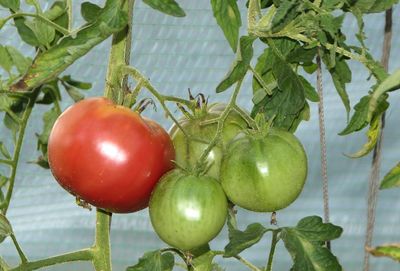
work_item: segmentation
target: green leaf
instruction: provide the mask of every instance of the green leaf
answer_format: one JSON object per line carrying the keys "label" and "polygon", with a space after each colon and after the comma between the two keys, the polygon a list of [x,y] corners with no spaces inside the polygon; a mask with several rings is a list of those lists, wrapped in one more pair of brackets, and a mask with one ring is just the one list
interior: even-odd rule
{"label": "green leaf", "polygon": [[315,47],[310,49],[306,49],[303,47],[299,45],[294,50],[290,51],[288,55],[286,56],[286,60],[291,63],[298,63],[311,64],[315,57],[317,52],[317,50]]}
{"label": "green leaf", "polygon": [[26,72],[30,65],[31,65],[32,61],[30,58],[26,57],[19,52],[18,50],[11,46],[6,46],[7,51],[13,62],[13,64],[17,69],[20,74],[22,74]]}
{"label": "green leaf", "polygon": [[224,257],[232,257],[239,254],[239,253],[255,244],[259,242],[265,233],[269,230],[264,227],[258,223],[253,223],[248,226],[245,231],[241,231],[237,229],[230,231],[230,237],[229,243],[225,246],[225,250]]}
{"label": "green leaf", "polygon": [[391,169],[385,176],[381,182],[380,189],[387,189],[396,187],[400,187],[400,161],[396,166]]}
{"label": "green leaf", "polygon": [[304,218],[298,223],[296,227],[288,227],[282,228],[280,236],[284,243],[294,262],[294,264],[291,271],[341,271],[342,269],[337,259],[326,247],[322,246],[323,242],[338,238],[342,232],[343,229],[330,223],[323,223],[321,218],[316,216],[312,216]]}
{"label": "green leaf", "polygon": [[289,127],[288,131],[292,133],[294,133],[297,129],[301,121],[306,121],[310,120],[310,114],[311,114],[309,105],[306,101],[304,107],[294,119],[291,126]]}
{"label": "green leaf", "polygon": [[273,33],[277,32],[281,30],[290,22],[295,18],[298,13],[298,10],[301,10],[301,1],[295,0],[288,0],[286,1],[282,1],[282,2],[277,9],[271,23],[272,27],[271,26],[272,30]]}
{"label": "green leaf", "polygon": [[299,78],[304,89],[304,93],[306,98],[307,99],[313,102],[318,102],[319,100],[319,95],[315,89],[304,77],[300,76],[299,77]]}
{"label": "green leaf", "polygon": [[144,3],[148,5],[152,8],[162,12],[168,15],[174,16],[177,17],[182,17],[186,16],[185,12],[184,11],[175,0],[143,0]]}
{"label": "green leaf", "polygon": [[54,79],[56,77],[78,59],[90,51],[95,46],[106,39],[112,34],[121,30],[127,25],[127,14],[120,9],[121,0],[107,0],[106,4],[96,22],[88,26],[83,28],[73,36],[69,36],[64,38],[54,46],[37,57],[22,79],[18,82],[9,88],[14,91],[25,91],[34,88]]}
{"label": "green leaf", "polygon": [[100,7],[97,5],[90,2],[85,2],[81,4],[81,14],[85,21],[90,22],[92,22],[96,20],[101,11],[101,7]]}
{"label": "green leaf", "polygon": [[0,154],[2,154],[5,158],[10,159],[12,158],[11,155],[2,141],[0,141]]}
{"label": "green leaf", "polygon": [[214,251],[212,251],[208,250],[208,251],[192,259],[192,265],[190,269],[192,271],[213,271],[213,265],[214,267],[213,261],[214,257],[218,254]]}
{"label": "green leaf", "polygon": [[15,12],[17,12],[19,10],[20,6],[20,0],[0,0],[0,5],[6,8],[8,8]]}
{"label": "green leaf", "polygon": [[26,24],[26,19],[23,17],[17,17],[19,18],[15,18],[14,21],[16,27],[19,35],[23,41],[30,45],[34,47],[38,47],[41,44],[37,38],[35,34]]}
{"label": "green leaf", "polygon": [[345,107],[347,114],[348,115],[350,111],[350,101],[345,87],[346,83],[350,83],[352,79],[351,75],[351,71],[344,59],[336,57],[335,63],[334,67],[329,69],[333,82],[338,93]]}
{"label": "green leaf", "polygon": [[356,8],[360,10],[361,12],[366,13],[379,13],[388,9],[394,5],[395,4],[399,2],[399,0],[356,0],[358,1],[353,1],[354,3],[352,7],[350,8]]}
{"label": "green leaf", "polygon": [[4,46],[0,45],[0,67],[1,67],[10,74],[11,70],[13,66],[13,61],[11,57],[8,52],[7,47],[2,47]]}
{"label": "green leaf", "polygon": [[378,102],[382,95],[383,95],[387,92],[393,91],[400,88],[400,69],[398,69],[377,86],[377,88],[375,89],[369,102],[368,115],[368,120],[371,120],[374,113],[378,105]]}
{"label": "green leaf", "polygon": [[51,26],[44,22],[36,18],[31,21],[26,20],[25,25],[29,28],[30,28],[35,35],[41,46],[42,45],[46,47],[46,48],[50,47],[50,43],[54,40],[55,36],[55,29]]}
{"label": "green leaf", "polygon": [[377,142],[381,129],[382,124],[381,123],[381,117],[380,115],[376,117],[375,117],[371,123],[369,128],[367,132],[367,136],[368,140],[367,141],[360,150],[355,153],[350,155],[345,155],[351,158],[359,158],[366,155],[373,149]]}
{"label": "green leaf", "polygon": [[0,212],[0,243],[2,243],[5,239],[7,237],[13,234],[12,228],[10,223],[6,217],[2,214]]}
{"label": "green leaf", "polygon": [[241,19],[240,12],[236,0],[211,0],[211,5],[213,10],[214,16],[216,19],[218,24],[222,30],[225,36],[234,52],[236,52],[239,35],[239,29],[241,25]]}
{"label": "green leaf", "polygon": [[75,101],[73,102],[77,102],[85,98],[85,96],[79,92],[79,90],[74,87],[73,87],[66,85],[65,84],[65,88],[70,97]]}
{"label": "green leaf", "polygon": [[172,253],[166,253],[162,254],[160,250],[149,252],[148,252],[144,254],[144,256],[140,258],[138,264],[131,266],[126,269],[128,271],[172,271],[174,266],[174,257]]}
{"label": "green leaf", "polygon": [[[351,133],[362,129],[368,125],[368,115],[369,103],[372,95],[368,95],[361,98],[359,102],[354,106],[355,112],[349,122],[345,129],[340,132],[339,135],[346,135]],[[389,105],[386,99],[385,94],[379,98],[377,107],[374,114],[376,116],[381,114],[387,109]]]}
{"label": "green leaf", "polygon": [[66,75],[68,76],[63,76],[62,79],[64,81],[68,84],[75,87],[83,90],[87,90],[91,88],[92,86],[92,84],[88,82],[76,81],[78,80],[72,79],[70,75]]}
{"label": "green leaf", "polygon": [[380,257],[387,257],[392,259],[398,262],[400,262],[400,244],[396,243],[394,244],[390,244],[379,246],[375,248],[367,248],[367,251],[373,255],[373,256]]}
{"label": "green leaf", "polygon": [[255,39],[253,37],[245,36],[241,36],[238,48],[236,55],[236,58],[229,72],[219,84],[216,89],[217,93],[223,92],[235,83],[243,78],[247,72],[249,68],[251,60],[253,56],[253,48],[252,46]]}

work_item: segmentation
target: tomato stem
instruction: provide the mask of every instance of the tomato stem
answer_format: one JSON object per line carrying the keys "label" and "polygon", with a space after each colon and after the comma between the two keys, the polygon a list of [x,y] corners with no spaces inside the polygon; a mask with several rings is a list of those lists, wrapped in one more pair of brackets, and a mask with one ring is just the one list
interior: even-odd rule
{"label": "tomato stem", "polygon": [[22,250],[22,249],[17,241],[17,240],[14,233],[12,233],[11,236],[10,236],[19,255],[21,260],[22,264],[26,264],[28,261],[27,257],[26,256]]}
{"label": "tomato stem", "polygon": [[272,266],[274,254],[276,247],[277,244],[279,240],[278,235],[280,231],[281,230],[273,230],[272,232],[272,236],[270,252],[269,253],[268,262],[266,266],[265,271],[272,271]]}
{"label": "tomato stem", "polygon": [[95,243],[93,247],[93,264],[96,271],[112,271],[111,260],[110,235],[110,230],[111,220],[112,214],[100,209],[96,209],[96,224]]}

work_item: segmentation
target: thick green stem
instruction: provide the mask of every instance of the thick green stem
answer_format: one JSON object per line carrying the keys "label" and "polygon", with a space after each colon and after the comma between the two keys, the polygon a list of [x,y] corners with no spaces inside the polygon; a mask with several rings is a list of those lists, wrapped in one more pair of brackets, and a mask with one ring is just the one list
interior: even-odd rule
{"label": "thick green stem", "polygon": [[272,232],[273,236],[272,234],[271,246],[269,255],[267,264],[265,268],[265,271],[272,271],[272,266],[274,254],[276,247],[277,244],[279,240],[278,237],[279,231],[275,230]]}
{"label": "thick green stem", "polygon": [[[262,271],[259,268],[244,258],[238,255],[232,257],[238,260],[250,269],[250,270],[255,271]],[[216,255],[223,255],[225,254],[224,251],[214,251],[212,252]]]}
{"label": "thick green stem", "polygon": [[21,260],[22,264],[26,264],[28,261],[27,257],[26,256],[22,250],[22,249],[17,241],[16,236],[15,238],[15,234],[11,234],[11,238],[16,248]]}
{"label": "thick green stem", "polygon": [[110,229],[112,213],[107,212],[100,209],[96,209],[96,224],[95,243],[93,247],[93,264],[96,271],[112,271],[111,258],[110,235]]}
{"label": "thick green stem", "polygon": [[68,262],[79,261],[89,261],[93,259],[93,251],[90,249],[82,249],[84,250],[80,250],[60,255],[51,257],[46,259],[39,260],[25,263],[23,263],[19,266],[14,268],[12,268],[8,271],[27,271],[36,270],[45,267],[51,266]]}

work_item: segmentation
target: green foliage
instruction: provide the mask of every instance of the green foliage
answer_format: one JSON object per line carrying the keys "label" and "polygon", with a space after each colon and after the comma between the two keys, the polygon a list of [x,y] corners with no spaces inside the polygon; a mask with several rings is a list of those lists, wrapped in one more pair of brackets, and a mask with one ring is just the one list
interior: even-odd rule
{"label": "green foliage", "polygon": [[152,8],[162,12],[168,15],[174,16],[177,17],[182,17],[186,16],[186,15],[184,11],[175,0],[143,0],[143,2]]}
{"label": "green foliage", "polygon": [[387,257],[392,259],[398,262],[400,262],[400,244],[390,244],[386,245],[382,245],[372,249],[368,248],[368,250],[373,256],[382,257]]}
{"label": "green foliage", "polygon": [[2,214],[0,212],[0,243],[2,243],[6,237],[7,237],[13,234],[12,228],[10,223],[6,217]]}
{"label": "green foliage", "polygon": [[378,13],[384,11],[388,9],[395,4],[399,2],[399,0],[356,0],[358,1],[351,0],[352,4],[349,9],[358,9],[363,13]]}
{"label": "green foliage", "polygon": [[218,24],[221,28],[226,38],[234,52],[236,52],[239,35],[239,29],[241,25],[241,19],[240,12],[238,8],[236,0],[211,0],[211,5],[213,10],[214,16],[216,19]]}
{"label": "green foliage", "polygon": [[389,171],[385,176],[381,182],[380,189],[386,189],[398,187],[400,186],[400,163],[399,163]]}
{"label": "green foliage", "polygon": [[20,0],[0,0],[0,5],[6,8],[8,8],[15,12],[19,10],[20,6]]}
{"label": "green foliage", "polygon": [[299,221],[296,227],[287,227],[283,228],[280,236],[284,243],[286,248],[292,257],[294,264],[291,270],[296,271],[341,271],[342,269],[336,257],[324,246],[324,242],[338,238],[342,232],[343,229],[330,223],[323,223],[321,217],[311,216]]}
{"label": "green foliage", "polygon": [[143,257],[140,258],[138,264],[131,266],[126,269],[128,271],[172,271],[172,270],[174,266],[174,258],[173,254],[169,252],[163,253],[159,250],[155,250],[157,251],[153,251],[145,253]]}
{"label": "green foliage", "polygon": [[90,22],[88,23],[95,21],[99,15],[101,11],[101,7],[100,7],[97,5],[90,2],[83,2],[81,5],[81,14],[85,21]]}

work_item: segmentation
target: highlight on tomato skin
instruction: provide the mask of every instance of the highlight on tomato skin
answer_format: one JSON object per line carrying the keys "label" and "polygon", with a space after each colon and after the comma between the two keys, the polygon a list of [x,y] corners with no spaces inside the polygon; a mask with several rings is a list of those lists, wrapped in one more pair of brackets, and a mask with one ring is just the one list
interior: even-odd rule
{"label": "highlight on tomato skin", "polygon": [[170,170],[174,167],[175,151],[171,140],[167,132],[155,121],[141,117],[138,113],[124,107],[116,105],[109,99],[102,97],[95,97],[83,100],[71,106],[62,113],[55,123],[49,136],[48,155],[50,168],[56,180],[62,187],[75,196],[96,207],[115,213],[127,213],[147,208],[152,190],[163,174]]}

